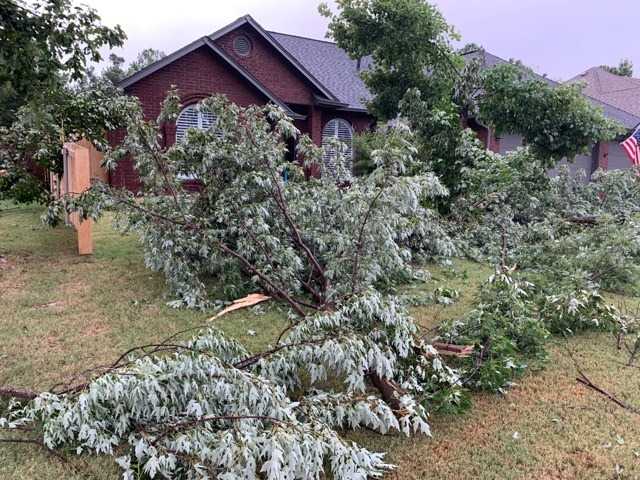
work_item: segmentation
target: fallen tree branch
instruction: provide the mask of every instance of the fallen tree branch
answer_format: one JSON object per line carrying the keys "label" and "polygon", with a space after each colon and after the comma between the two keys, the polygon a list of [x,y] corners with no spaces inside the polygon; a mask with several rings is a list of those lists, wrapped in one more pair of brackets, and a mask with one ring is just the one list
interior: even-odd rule
{"label": "fallen tree branch", "polygon": [[2,386],[0,389],[0,398],[13,398],[23,400],[31,400],[35,398],[40,394],[37,392],[25,389],[17,388],[9,386]]}
{"label": "fallen tree branch", "polygon": [[598,218],[594,216],[575,216],[573,217],[569,217],[565,218],[566,221],[572,223],[584,225],[594,225],[598,224]]}
{"label": "fallen tree branch", "polygon": [[380,376],[374,372],[369,372],[369,377],[373,386],[379,391],[386,404],[399,416],[403,415],[402,406],[400,400],[401,395],[405,393],[402,389],[390,380]]}
{"label": "fallen tree branch", "polygon": [[640,409],[639,409],[620,400],[610,393],[600,387],[596,385],[587,377],[581,374],[581,376],[576,378],[576,381],[585,386],[599,393],[607,398],[617,405],[633,413],[640,415]]}
{"label": "fallen tree branch", "polygon": [[577,382],[593,390],[602,395],[617,405],[635,414],[640,415],[640,409],[621,400],[612,394],[592,382],[588,376],[584,373],[568,345],[564,345],[579,375],[576,379]]}

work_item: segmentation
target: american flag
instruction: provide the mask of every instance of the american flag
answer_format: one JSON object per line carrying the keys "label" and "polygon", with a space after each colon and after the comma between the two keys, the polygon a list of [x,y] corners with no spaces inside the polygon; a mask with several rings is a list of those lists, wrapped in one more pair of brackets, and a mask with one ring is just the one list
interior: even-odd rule
{"label": "american flag", "polygon": [[620,144],[623,149],[629,158],[633,166],[640,167],[640,127],[639,125],[630,137]]}

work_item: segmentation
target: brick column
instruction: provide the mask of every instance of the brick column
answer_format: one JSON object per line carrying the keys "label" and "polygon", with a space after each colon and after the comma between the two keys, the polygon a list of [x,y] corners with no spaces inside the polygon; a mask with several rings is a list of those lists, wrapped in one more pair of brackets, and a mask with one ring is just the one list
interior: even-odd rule
{"label": "brick column", "polygon": [[171,146],[175,143],[176,137],[176,126],[175,122],[166,122],[162,125],[163,139],[163,146],[166,148]]}
{"label": "brick column", "polygon": [[608,170],[608,164],[609,146],[608,142],[600,142],[595,143],[593,152],[594,162],[594,170],[599,168],[604,170]]}
{"label": "brick column", "polygon": [[[322,111],[314,107],[316,106],[311,106],[308,116],[308,124],[310,137],[316,145],[321,146],[322,142]],[[319,178],[321,173],[320,165],[315,164],[308,167],[305,172],[307,177],[314,177]]]}
{"label": "brick column", "polygon": [[322,111],[312,106],[310,110],[308,119],[309,123],[309,129],[312,140],[318,145],[321,145],[322,141]]}

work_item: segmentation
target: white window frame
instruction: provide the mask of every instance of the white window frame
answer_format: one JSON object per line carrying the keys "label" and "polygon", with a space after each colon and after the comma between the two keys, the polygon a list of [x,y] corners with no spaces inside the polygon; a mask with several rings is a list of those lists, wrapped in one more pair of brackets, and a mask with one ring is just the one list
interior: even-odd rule
{"label": "white window frame", "polygon": [[[189,130],[194,129],[205,130],[215,128],[217,120],[216,116],[210,112],[203,112],[200,108],[199,104],[194,103],[186,106],[180,112],[176,121],[176,143],[180,143],[184,141]],[[181,120],[189,114],[192,118],[195,110],[196,125],[189,125],[182,127],[180,125]],[[178,174],[178,178],[181,180],[194,180],[196,175],[189,174]],[[206,119],[208,115],[210,119]]]}
{"label": "white window frame", "polygon": [[[353,158],[353,143],[354,129],[350,122],[339,116],[328,121],[325,125],[322,131],[322,146],[324,150],[323,157],[324,168],[330,172],[335,178],[337,175],[335,161],[335,152],[332,152],[328,139],[337,139],[348,146],[345,154],[348,164],[348,170],[351,171]],[[344,138],[345,131],[348,132],[348,140]]]}

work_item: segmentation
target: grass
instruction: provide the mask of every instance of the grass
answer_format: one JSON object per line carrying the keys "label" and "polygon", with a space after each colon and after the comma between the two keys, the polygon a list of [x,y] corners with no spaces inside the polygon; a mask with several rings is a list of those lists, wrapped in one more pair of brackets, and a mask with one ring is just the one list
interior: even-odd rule
{"label": "grass", "polygon": [[[112,359],[127,348],[159,340],[175,332],[205,323],[212,313],[167,308],[162,276],[145,270],[135,238],[117,235],[105,221],[95,227],[96,255],[89,257],[76,257],[72,231],[64,228],[49,230],[39,224],[39,208],[25,207],[0,212],[0,383],[42,390],[74,373]],[[640,418],[576,383],[576,370],[566,351],[567,342],[554,340],[550,345],[551,358],[545,370],[529,373],[506,395],[474,395],[474,409],[460,416],[435,416],[432,420],[433,438],[405,438],[398,435],[348,434],[372,449],[388,451],[388,460],[399,466],[388,478],[415,479],[481,478],[486,479],[640,478]],[[110,458],[70,457],[65,464],[35,446],[0,444],[0,478],[25,480],[59,478],[96,480],[118,478],[118,471]],[[589,334],[569,339],[569,347],[593,381],[627,401],[640,406],[640,369],[622,366],[624,359],[611,338],[604,334]],[[433,281],[414,288],[420,292],[446,286],[460,291],[460,299],[451,306],[429,305],[411,309],[416,321],[427,328],[465,313],[471,306],[478,286],[492,269],[469,262],[456,262],[455,269],[432,267]],[[242,310],[215,322],[221,329],[256,349],[263,347],[282,328],[284,315],[276,306],[267,304],[260,311]],[[249,329],[259,333],[249,336]]]}

